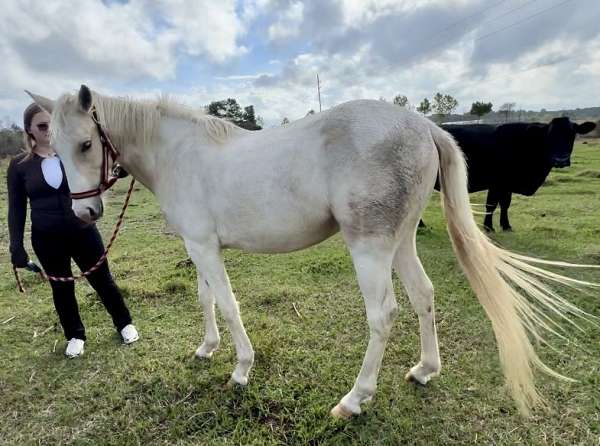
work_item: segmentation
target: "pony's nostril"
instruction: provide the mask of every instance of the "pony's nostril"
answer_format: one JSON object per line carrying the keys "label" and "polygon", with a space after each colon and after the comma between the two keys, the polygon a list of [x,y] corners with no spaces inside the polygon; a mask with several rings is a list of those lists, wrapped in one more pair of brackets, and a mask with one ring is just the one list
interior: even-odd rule
{"label": "pony's nostril", "polygon": [[88,206],[87,209],[89,213],[90,218],[93,220],[97,219],[98,218],[98,214],[93,208]]}

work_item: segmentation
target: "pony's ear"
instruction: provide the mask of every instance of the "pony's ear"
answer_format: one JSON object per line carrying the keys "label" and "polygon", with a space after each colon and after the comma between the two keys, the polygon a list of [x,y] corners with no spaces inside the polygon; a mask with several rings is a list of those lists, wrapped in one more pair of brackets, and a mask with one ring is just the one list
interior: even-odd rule
{"label": "pony's ear", "polygon": [[50,114],[52,113],[54,107],[55,101],[52,100],[42,96],[38,95],[32,93],[27,90],[24,91],[33,99],[35,103],[41,107],[44,110]]}
{"label": "pony's ear", "polygon": [[85,85],[81,85],[78,96],[79,104],[81,110],[86,113],[89,111],[92,105],[92,94],[90,89]]}

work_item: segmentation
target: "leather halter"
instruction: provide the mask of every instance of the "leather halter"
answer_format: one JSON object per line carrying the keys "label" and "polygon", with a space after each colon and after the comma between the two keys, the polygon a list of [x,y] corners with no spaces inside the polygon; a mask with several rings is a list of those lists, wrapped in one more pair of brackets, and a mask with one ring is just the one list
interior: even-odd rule
{"label": "leather halter", "polygon": [[108,135],[104,130],[99,120],[96,108],[92,105],[91,112],[91,117],[96,125],[102,146],[102,164],[100,176],[100,182],[97,188],[81,192],[71,193],[71,199],[83,199],[100,195],[114,185],[119,177],[117,169],[110,170],[109,163],[111,160],[114,166],[120,154],[111,141]]}

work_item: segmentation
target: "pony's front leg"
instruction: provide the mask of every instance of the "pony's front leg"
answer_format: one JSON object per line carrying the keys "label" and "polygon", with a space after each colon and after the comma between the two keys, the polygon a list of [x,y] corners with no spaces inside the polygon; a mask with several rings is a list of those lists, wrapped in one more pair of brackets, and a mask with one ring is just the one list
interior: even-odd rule
{"label": "pony's front leg", "polygon": [[189,254],[196,265],[200,277],[204,279],[208,288],[212,291],[217,304],[230,330],[235,347],[238,362],[231,376],[231,382],[243,385],[247,384],[248,376],[254,360],[254,351],[244,328],[239,312],[238,305],[232,290],[223,262],[220,249],[216,241],[211,241],[202,243],[186,240],[186,246]]}
{"label": "pony's front leg", "polygon": [[194,354],[199,358],[210,358],[219,345],[220,339],[218,328],[216,322],[214,305],[215,301],[214,295],[206,280],[202,275],[199,269],[197,269],[198,291],[199,300],[203,308],[205,328],[205,335],[202,343],[198,348]]}

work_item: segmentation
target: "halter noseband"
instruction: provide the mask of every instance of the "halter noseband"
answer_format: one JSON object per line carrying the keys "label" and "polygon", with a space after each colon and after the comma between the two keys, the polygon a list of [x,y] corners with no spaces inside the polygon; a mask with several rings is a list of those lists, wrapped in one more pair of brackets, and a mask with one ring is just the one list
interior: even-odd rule
{"label": "halter noseband", "polygon": [[114,185],[119,178],[118,167],[111,172],[109,168],[109,157],[114,165],[120,154],[113,144],[100,123],[95,105],[91,107],[91,117],[96,125],[102,146],[102,164],[100,176],[100,182],[97,188],[81,192],[71,193],[71,199],[83,199],[100,195]]}

